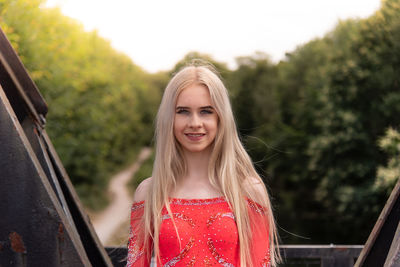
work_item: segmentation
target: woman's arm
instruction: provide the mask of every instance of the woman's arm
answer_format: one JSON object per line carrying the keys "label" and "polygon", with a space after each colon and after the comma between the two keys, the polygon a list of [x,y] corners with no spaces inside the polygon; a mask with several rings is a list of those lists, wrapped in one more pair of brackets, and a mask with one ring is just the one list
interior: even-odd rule
{"label": "woman's arm", "polygon": [[[143,219],[145,198],[150,178],[145,180],[140,184],[136,190],[134,198],[134,204],[132,205],[131,212],[130,230],[128,246],[127,267],[146,267],[150,266],[151,250],[144,247],[144,230]],[[148,245],[151,247],[151,244]]]}
{"label": "woman's arm", "polygon": [[250,177],[246,181],[246,188],[249,193],[249,196],[247,200],[249,217],[251,225],[252,237],[251,244],[252,248],[251,251],[252,255],[252,259],[254,266],[263,266],[267,267],[271,266],[270,263],[270,254],[269,221],[268,215],[266,208],[259,204],[258,202],[267,197],[266,190],[264,184],[258,179]]}
{"label": "woman's arm", "polygon": [[252,248],[251,250],[252,255],[252,259],[254,266],[261,266],[270,267],[269,239],[268,220],[267,215],[264,208],[257,203],[249,199],[248,198],[249,213],[249,217],[251,225],[252,235],[252,239],[251,243]]}

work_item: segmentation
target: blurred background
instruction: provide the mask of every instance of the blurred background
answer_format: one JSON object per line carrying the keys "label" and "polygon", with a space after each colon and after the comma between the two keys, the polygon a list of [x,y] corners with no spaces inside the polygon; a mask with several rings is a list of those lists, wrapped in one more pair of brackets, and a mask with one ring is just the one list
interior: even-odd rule
{"label": "blurred background", "polygon": [[[110,181],[136,162],[142,149],[153,145],[153,122],[163,90],[172,73],[194,58],[206,59],[216,66],[228,88],[242,139],[271,194],[282,242],[286,244],[364,244],[400,173],[400,0],[342,1],[275,1],[195,1],[140,1],[147,4],[129,3],[135,1],[0,0],[0,26],[10,40],[48,104],[47,131],[85,207],[94,222],[118,194],[107,191]],[[138,182],[151,175],[153,155],[150,151],[149,156],[141,159],[139,168],[131,171],[126,182],[131,197]],[[123,215],[118,234],[102,243],[120,245],[127,241],[129,210]]]}

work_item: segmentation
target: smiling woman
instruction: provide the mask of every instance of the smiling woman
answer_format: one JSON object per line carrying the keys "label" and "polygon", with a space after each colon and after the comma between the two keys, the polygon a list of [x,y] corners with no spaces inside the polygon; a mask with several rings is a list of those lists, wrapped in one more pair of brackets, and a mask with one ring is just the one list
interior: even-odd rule
{"label": "smiling woman", "polygon": [[149,266],[150,258],[153,253],[159,266],[276,266],[280,259],[277,247],[277,237],[274,219],[267,191],[261,179],[256,172],[249,157],[239,139],[226,88],[216,73],[207,65],[191,65],[183,68],[172,78],[165,90],[157,116],[156,131],[156,155],[151,178],[144,180],[138,187],[135,193],[131,216],[131,227],[128,251],[128,266]]}
{"label": "smiling woman", "polygon": [[197,84],[193,84],[181,92],[177,99],[176,110],[174,121],[174,134],[177,140],[182,147],[185,153],[194,152],[200,152],[211,149],[211,145],[215,138],[217,132],[218,122],[218,116],[212,106],[212,103],[209,91],[204,85]]}

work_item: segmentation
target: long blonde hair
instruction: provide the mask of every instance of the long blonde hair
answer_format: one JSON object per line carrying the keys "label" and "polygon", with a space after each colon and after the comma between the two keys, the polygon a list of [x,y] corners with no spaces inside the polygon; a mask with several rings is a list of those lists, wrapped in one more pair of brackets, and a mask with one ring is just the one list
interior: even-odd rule
{"label": "long blonde hair", "polygon": [[[156,142],[156,153],[151,182],[145,203],[144,215],[142,221],[144,228],[143,240],[148,250],[151,239],[153,241],[154,253],[157,259],[159,258],[159,235],[163,206],[173,218],[169,203],[169,197],[176,185],[179,178],[185,174],[187,168],[180,145],[176,140],[173,133],[173,126],[176,102],[180,92],[189,86],[195,84],[203,85],[208,88],[214,108],[218,116],[219,120],[217,135],[214,142],[208,169],[208,176],[211,183],[214,187],[219,189],[229,204],[235,216],[238,232],[240,248],[240,265],[244,267],[254,266],[251,262],[251,224],[246,201],[246,197],[260,204],[264,209],[267,220],[266,225],[269,235],[270,256],[273,267],[280,259],[278,247],[276,227],[268,194],[263,182],[255,170],[251,160],[240,141],[237,131],[227,91],[222,81],[210,66],[203,65],[199,66],[191,65],[185,67],[175,74],[166,87],[157,115],[155,136]],[[254,183],[261,183],[262,190],[254,190]]]}

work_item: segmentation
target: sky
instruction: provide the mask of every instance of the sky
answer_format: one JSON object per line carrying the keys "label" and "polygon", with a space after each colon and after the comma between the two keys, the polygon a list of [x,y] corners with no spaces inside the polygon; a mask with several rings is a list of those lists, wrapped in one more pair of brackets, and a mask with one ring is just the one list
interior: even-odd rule
{"label": "sky", "polygon": [[322,37],[334,28],[339,21],[350,18],[364,18],[373,14],[380,6],[380,0],[219,0],[67,0],[47,0],[46,7],[59,7],[63,14],[78,20],[84,25],[85,30],[91,31],[96,29],[101,36],[109,40],[114,48],[126,54],[138,65],[147,71],[154,72],[170,69],[189,52],[194,51],[211,55],[214,59],[227,63],[230,68],[235,68],[235,57],[249,56],[257,52],[267,53],[273,61],[277,62],[284,58],[285,53],[292,51],[298,46],[318,37]]}

